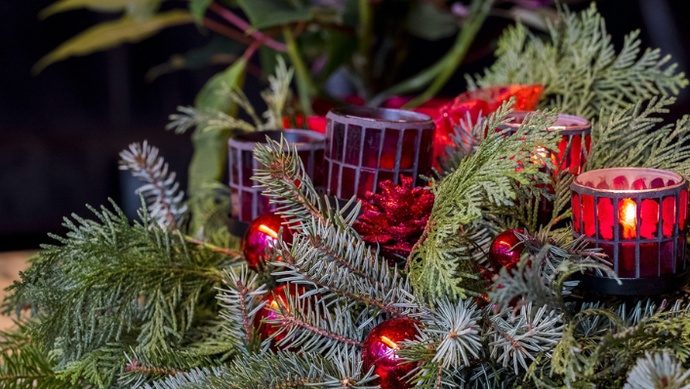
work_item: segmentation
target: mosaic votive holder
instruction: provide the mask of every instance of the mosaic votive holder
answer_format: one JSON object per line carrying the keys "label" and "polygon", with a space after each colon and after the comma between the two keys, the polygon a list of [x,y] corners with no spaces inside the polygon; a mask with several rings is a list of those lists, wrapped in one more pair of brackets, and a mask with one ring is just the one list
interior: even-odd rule
{"label": "mosaic votive holder", "polygon": [[581,287],[585,290],[618,295],[653,295],[677,290],[687,282],[686,243],[688,199],[688,183],[682,176],[668,171],[646,168],[612,168],[585,172],[576,177],[571,186],[572,193],[573,233],[576,238],[581,237],[591,247],[600,247],[608,257],[612,269],[622,281],[622,285],[602,274],[588,274],[583,276]]}
{"label": "mosaic votive holder", "polygon": [[379,182],[390,180],[398,184],[400,175],[415,177],[418,185],[422,184],[418,174],[430,174],[433,155],[433,143],[435,127],[433,119],[425,114],[396,109],[357,107],[344,107],[331,110],[327,115],[325,159],[329,173],[326,191],[330,195],[345,201],[355,195],[364,199],[366,191],[377,192]]}
{"label": "mosaic votive holder", "polygon": [[232,208],[232,217],[244,223],[248,223],[261,215],[273,210],[273,205],[269,203],[269,198],[261,195],[262,188],[254,187],[259,183],[251,178],[255,169],[264,167],[255,159],[254,150],[257,144],[266,144],[266,137],[279,142],[282,135],[287,142],[289,148],[295,147],[299,156],[303,163],[306,171],[317,190],[322,190],[324,178],[324,152],[325,136],[317,132],[308,130],[287,129],[269,131],[236,133],[228,140],[229,154],[229,185],[231,190]]}
{"label": "mosaic votive holder", "polygon": [[[575,175],[580,173],[589,153],[591,142],[591,124],[588,120],[578,116],[563,114],[558,114],[556,121],[545,130],[550,131],[560,131],[562,138],[558,145],[558,151],[550,153],[555,166],[560,170],[566,169]],[[514,119],[503,126],[517,131],[528,115],[534,114],[534,112],[524,111],[516,111],[506,115],[506,119]]]}

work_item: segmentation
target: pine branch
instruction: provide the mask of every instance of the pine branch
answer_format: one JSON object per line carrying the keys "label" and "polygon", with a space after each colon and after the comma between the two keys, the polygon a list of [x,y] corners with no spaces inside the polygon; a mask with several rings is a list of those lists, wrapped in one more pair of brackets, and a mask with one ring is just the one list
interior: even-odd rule
{"label": "pine branch", "polygon": [[624,389],[666,388],[681,389],[690,389],[690,383],[687,383],[690,376],[690,370],[684,369],[681,363],[675,361],[675,359],[669,352],[664,352],[660,354],[655,354],[647,353],[644,358],[640,358],[629,374]]}
{"label": "pine branch", "polygon": [[221,289],[218,298],[223,309],[219,315],[225,320],[224,331],[232,338],[236,339],[235,343],[240,344],[243,340],[245,345],[249,345],[252,341],[252,336],[254,332],[253,323],[255,315],[262,306],[262,300],[267,291],[266,285],[259,283],[259,276],[247,268],[246,263],[239,268],[239,274],[233,269],[226,271],[225,284],[227,288]]}
{"label": "pine branch", "polygon": [[183,203],[184,191],[178,191],[179,183],[175,181],[176,175],[173,171],[168,175],[168,165],[162,157],[158,157],[159,152],[157,148],[149,145],[146,140],[142,144],[134,143],[129,146],[129,150],[123,150],[120,154],[120,170],[130,170],[133,176],[146,184],[137,189],[137,193],[142,195],[146,200],[151,215],[161,225],[177,229],[184,219],[188,207]]}

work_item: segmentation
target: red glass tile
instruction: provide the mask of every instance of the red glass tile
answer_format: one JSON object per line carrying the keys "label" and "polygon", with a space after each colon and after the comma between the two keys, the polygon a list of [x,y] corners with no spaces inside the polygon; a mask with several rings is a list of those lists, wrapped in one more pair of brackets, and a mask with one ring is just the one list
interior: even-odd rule
{"label": "red glass tile", "polygon": [[[255,192],[254,196],[257,196],[257,216],[262,215],[274,210],[275,206],[269,202],[269,198],[260,194]],[[250,192],[245,192],[248,193]]]}
{"label": "red glass tile", "polygon": [[572,195],[571,202],[573,218],[573,227],[576,233],[580,234],[580,226],[581,214],[579,198],[578,194],[574,193]]}
{"label": "red glass tile", "polygon": [[352,165],[359,166],[360,162],[360,154],[362,150],[362,127],[360,126],[349,125],[347,131],[346,143],[345,148],[345,163]]}
{"label": "red glass tile", "polygon": [[640,220],[641,218],[640,234],[643,239],[653,239],[657,237],[659,217],[659,205],[656,199],[646,199],[641,202]]}
{"label": "red glass tile", "polygon": [[661,274],[668,274],[673,273],[674,251],[673,241],[666,241],[661,243],[661,251],[660,255],[661,269]]}
{"label": "red glass tile", "polygon": [[582,140],[580,135],[576,135],[571,138],[572,145],[570,152],[570,164],[568,167],[573,174],[579,174],[582,166],[584,162],[582,155]]}
{"label": "red glass tile", "polygon": [[362,166],[373,168],[378,167],[379,163],[378,164],[379,153],[381,144],[382,130],[373,128],[366,128],[365,134],[364,145],[362,160]]}
{"label": "red glass tile", "polygon": [[610,189],[610,188],[607,182],[603,179],[596,185],[597,190],[598,189]]}
{"label": "red glass tile", "polygon": [[333,126],[333,134],[331,144],[331,159],[338,161],[343,161],[343,153],[345,138],[345,126],[343,123],[339,123],[335,122]]}
{"label": "red glass tile", "polygon": [[662,203],[662,214],[663,226],[662,224],[663,235],[666,237],[671,237],[674,231],[674,227],[676,222],[676,197],[665,197]]}
{"label": "red glass tile", "polygon": [[619,250],[619,268],[618,273],[619,277],[624,278],[636,278],[636,268],[635,259],[636,243],[621,243]]}
{"label": "red glass tile", "polygon": [[348,199],[354,195],[355,195],[355,187],[356,171],[355,169],[343,166],[342,170],[341,193],[338,197],[344,199]]}
{"label": "red glass tile", "polygon": [[687,190],[682,190],[680,194],[680,201],[678,213],[679,217],[679,227],[680,231],[684,231],[686,226],[687,217],[688,201],[688,195]]}
{"label": "red glass tile", "polygon": [[655,242],[653,243],[644,243],[640,244],[640,277],[658,276],[659,261],[658,252],[659,244]]}
{"label": "red glass tile", "polygon": [[433,139],[434,129],[426,129],[422,131],[422,136],[419,147],[418,172],[422,173],[426,173],[429,171],[432,164],[433,154]]}
{"label": "red glass tile", "polygon": [[314,154],[314,174],[312,178],[311,176],[313,182],[316,187],[323,187],[325,184],[325,175],[326,165],[324,161],[324,150],[316,150]]}
{"label": "red glass tile", "polygon": [[242,180],[241,185],[247,187],[253,186],[253,181],[250,179],[253,175],[253,158],[254,156],[252,151],[245,150],[241,152],[242,154],[241,162],[242,176]]}
{"label": "red glass tile", "polygon": [[595,210],[594,199],[592,196],[582,194],[582,210],[584,229],[585,234],[590,237],[594,237],[596,232],[595,217]]}
{"label": "red glass tile", "polygon": [[677,273],[685,269],[686,265],[685,260],[686,246],[685,237],[679,237],[677,242],[676,249],[676,273]]}
{"label": "red glass tile", "polygon": [[242,207],[241,216],[240,220],[246,222],[251,222],[255,216],[252,214],[253,204],[253,191],[240,191],[240,202]]}
{"label": "red glass tile", "polygon": [[613,269],[615,269],[614,244],[602,243],[601,242],[600,246],[605,254],[608,256],[607,260],[610,264],[609,267]]}
{"label": "red glass tile", "polygon": [[366,192],[369,191],[374,191],[374,185],[375,173],[367,171],[361,171],[360,174],[359,184],[357,190],[357,196],[360,198],[365,198]]}
{"label": "red glass tile", "polygon": [[643,190],[647,189],[647,188],[644,177],[636,180],[633,183],[633,189],[638,190]]}
{"label": "red glass tile", "polygon": [[339,174],[340,164],[333,162],[331,167],[330,178],[329,176],[330,184],[329,193],[334,196],[339,197],[338,189],[341,185],[341,178]]}
{"label": "red glass tile", "polygon": [[620,225],[619,231],[620,231],[620,239],[633,239],[637,238],[637,204],[631,199],[621,199],[618,204],[618,221]]}
{"label": "red glass tile", "polygon": [[630,186],[628,181],[626,177],[624,176],[619,176],[614,178],[613,183],[613,189],[618,190],[626,190],[630,189]]}
{"label": "red glass tile", "polygon": [[383,171],[379,171],[377,180],[379,184],[380,183],[384,181],[390,180],[394,182],[395,183],[397,183],[397,178],[395,177],[393,172]]}
{"label": "red glass tile", "polygon": [[608,240],[613,240],[614,222],[614,210],[611,198],[599,198],[597,208],[597,217],[599,221],[599,231],[601,238]]}
{"label": "red glass tile", "polygon": [[399,145],[398,143],[400,134],[400,130],[392,129],[389,128],[385,130],[384,139],[383,149],[379,165],[380,168],[392,170],[395,168],[395,164]]}
{"label": "red glass tile", "polygon": [[401,157],[399,169],[408,169],[413,167],[415,160],[414,162],[415,155],[416,157],[415,146],[416,142],[419,131],[413,129],[409,130],[405,130],[403,134],[403,140]]}
{"label": "red glass tile", "polygon": [[651,188],[655,189],[662,188],[665,186],[662,178],[656,178],[652,180],[651,184]]}

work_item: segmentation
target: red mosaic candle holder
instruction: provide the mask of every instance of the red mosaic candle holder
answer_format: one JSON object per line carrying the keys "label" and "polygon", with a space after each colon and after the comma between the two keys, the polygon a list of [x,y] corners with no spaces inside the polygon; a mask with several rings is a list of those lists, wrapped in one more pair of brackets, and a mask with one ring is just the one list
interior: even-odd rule
{"label": "red mosaic candle holder", "polygon": [[435,126],[432,118],[424,114],[396,109],[357,107],[344,107],[331,110],[327,115],[325,160],[327,163],[328,173],[327,193],[340,199],[348,199],[355,195],[363,199],[367,191],[376,192],[380,181],[391,180],[398,185],[400,174],[414,177],[419,181],[419,174],[428,174],[431,170],[433,154],[433,143]]}
{"label": "red mosaic candle holder", "polygon": [[[578,116],[563,114],[558,114],[557,120],[546,130],[551,131],[560,131],[562,138],[558,145],[558,152],[552,152],[551,157],[555,165],[561,170],[566,169],[575,175],[580,173],[589,153],[591,144],[591,124],[588,120]],[[534,112],[524,111],[515,111],[505,117],[512,120],[503,126],[517,131],[528,115],[534,114]]]}
{"label": "red mosaic candle holder", "polygon": [[[273,205],[269,203],[269,198],[261,195],[262,189],[255,187],[259,183],[252,178],[255,169],[264,167],[254,158],[254,150],[257,144],[266,144],[266,137],[279,142],[282,135],[287,142],[289,148],[295,147],[304,165],[306,171],[316,188],[322,190],[324,177],[324,150],[325,136],[317,132],[308,130],[287,129],[270,131],[237,133],[228,140],[229,154],[229,185],[231,189],[232,209],[232,217],[243,223],[248,223],[261,215],[274,210]],[[238,227],[238,231],[243,228]]]}
{"label": "red mosaic candle holder", "polygon": [[688,199],[688,182],[678,174],[663,170],[644,168],[614,168],[585,172],[576,177],[571,186],[572,193],[573,233],[576,238],[581,237],[592,247],[601,248],[608,256],[613,270],[622,281],[622,285],[603,275],[590,274],[583,276],[581,287],[585,290],[621,295],[650,295],[674,291],[685,285],[689,275],[686,258],[686,242]]}

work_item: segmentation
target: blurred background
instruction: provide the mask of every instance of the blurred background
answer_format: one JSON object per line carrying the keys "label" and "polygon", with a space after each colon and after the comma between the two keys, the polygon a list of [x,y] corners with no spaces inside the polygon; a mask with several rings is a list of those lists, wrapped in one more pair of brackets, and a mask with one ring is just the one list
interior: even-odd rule
{"label": "blurred background", "polygon": [[[182,70],[152,78],[150,69],[169,60],[171,55],[201,46],[212,37],[192,25],[170,28],[142,42],[87,56],[69,59],[50,66],[38,75],[31,74],[31,68],[40,58],[66,40],[88,27],[109,18],[102,14],[81,10],[62,13],[41,21],[36,15],[53,0],[0,1],[0,195],[0,251],[38,248],[38,244],[51,242],[47,232],[63,233],[62,218],[73,213],[87,215],[85,204],[99,206],[112,198],[133,215],[139,200],[133,193],[136,183],[117,168],[118,152],[132,142],[146,140],[158,147],[180,179],[183,189],[186,185],[186,170],[193,151],[188,134],[178,135],[164,130],[169,115],[180,105],[191,105],[197,93],[208,79],[228,65],[205,66],[192,70]],[[684,48],[690,40],[690,27],[685,19],[690,13],[690,3],[686,0],[599,0],[598,7],[618,48],[626,33],[639,27],[644,47],[658,47],[666,54],[671,54],[681,70],[688,72],[690,52]],[[511,21],[498,17],[489,17],[460,69],[442,91],[441,95],[454,96],[466,90],[462,73],[474,73],[491,64],[497,36]],[[418,54],[405,64],[404,73],[414,74],[432,63],[448,49],[454,37],[431,42],[420,38],[414,41],[412,50]],[[265,87],[264,81],[249,75],[244,89],[252,101],[260,105],[259,91]],[[680,96],[670,120],[690,111],[690,92],[686,89]],[[573,10],[586,8],[589,1],[570,4]],[[539,0],[525,2],[545,3]]]}

